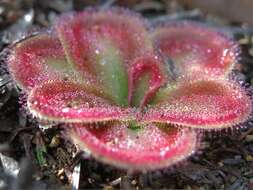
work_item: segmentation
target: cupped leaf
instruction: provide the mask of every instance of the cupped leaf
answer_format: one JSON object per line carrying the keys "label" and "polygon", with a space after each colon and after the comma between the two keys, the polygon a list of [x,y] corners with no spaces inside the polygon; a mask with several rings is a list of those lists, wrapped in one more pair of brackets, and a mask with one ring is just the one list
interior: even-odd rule
{"label": "cupped leaf", "polygon": [[162,60],[157,57],[159,56],[153,55],[145,55],[144,57],[140,57],[135,60],[134,61],[133,65],[130,69],[129,74],[129,96],[128,98],[131,106],[140,107],[138,106],[142,107],[148,103],[148,102],[159,88],[166,82],[166,75],[164,71]]}
{"label": "cupped leaf", "polygon": [[98,65],[94,65],[94,72],[99,73],[96,78],[100,81],[102,82],[103,86],[105,86],[104,92],[105,91],[112,94],[111,95],[115,103],[122,106],[127,106],[128,104],[127,98],[128,94],[128,76],[123,64],[123,60],[118,50],[110,41],[102,39],[100,39],[95,43],[97,47],[95,51],[96,51],[96,56],[95,54],[94,59],[93,61]]}
{"label": "cupped leaf", "polygon": [[129,123],[113,123],[111,124],[102,126],[98,128],[92,125],[80,125],[70,128],[71,132],[71,138],[84,150],[88,150],[96,158],[106,163],[130,170],[135,171],[141,171],[152,170],[167,167],[178,162],[191,155],[196,150],[197,136],[194,131],[187,129],[181,129],[170,126],[158,126],[151,123],[144,126],[140,126],[133,129]]}
{"label": "cupped leaf", "polygon": [[149,108],[142,119],[147,122],[159,122],[196,128],[211,129],[216,129],[234,126],[248,119],[252,110],[252,103],[250,98],[240,86],[229,81],[221,80],[208,80],[204,81],[181,81],[178,85],[172,86],[166,89],[161,89],[157,94]]}
{"label": "cupped leaf", "polygon": [[59,122],[70,123],[80,122],[84,123],[105,121],[116,120],[123,120],[121,121],[132,119],[134,114],[134,110],[126,109],[116,106],[112,105],[112,100],[108,99],[108,96],[101,91],[94,87],[82,84],[77,84],[69,82],[63,82],[51,81],[40,86],[33,88],[28,98],[28,107],[30,112],[35,116],[43,120]]}
{"label": "cupped leaf", "polygon": [[65,59],[64,52],[59,41],[53,34],[46,34],[40,34],[33,36],[27,38],[19,42],[13,46],[11,55],[9,57],[7,62],[11,73],[13,77],[20,87],[25,90],[29,90],[33,87],[40,84],[45,81],[53,79],[64,79],[70,75],[73,76],[72,71]]}
{"label": "cupped leaf", "polygon": [[204,26],[193,22],[186,21],[182,22],[174,22],[165,24],[157,27],[154,31],[152,35],[154,45],[158,47],[164,55],[172,59],[171,63],[176,76],[179,77],[183,75],[191,78],[208,77],[223,77],[230,72],[234,65],[237,60],[239,49],[237,44],[226,36],[209,27]]}
{"label": "cupped leaf", "polygon": [[55,27],[66,54],[68,60],[79,72],[83,73],[85,77],[97,82],[97,85],[102,86],[104,90],[111,94],[116,103],[123,106],[127,106],[128,86],[127,70],[131,64],[131,60],[140,55],[147,50],[152,49],[152,44],[148,37],[145,25],[141,19],[135,15],[133,15],[122,9],[111,9],[109,10],[87,10],[82,13],[70,15],[65,15],[58,20]]}

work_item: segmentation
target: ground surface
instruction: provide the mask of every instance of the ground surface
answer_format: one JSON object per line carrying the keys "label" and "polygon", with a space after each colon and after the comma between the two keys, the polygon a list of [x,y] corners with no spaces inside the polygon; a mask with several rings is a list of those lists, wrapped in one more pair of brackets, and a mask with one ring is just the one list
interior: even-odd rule
{"label": "ground surface", "polygon": [[[42,131],[36,122],[27,117],[19,102],[20,96],[11,84],[9,76],[2,64],[0,75],[0,180],[0,189],[73,189],[79,185],[74,185],[80,177],[79,189],[174,189],[199,189],[203,190],[214,189],[240,190],[253,189],[253,130],[251,121],[245,124],[246,128],[230,131],[223,131],[207,135],[200,151],[190,159],[172,168],[144,174],[130,174],[112,167],[99,163],[92,159],[77,153],[75,147],[63,138],[60,127]],[[85,7],[92,5],[109,6],[120,3],[113,1],[57,0],[53,1],[49,0],[1,0],[0,5],[0,50],[21,37],[23,32],[49,26],[56,16],[62,12],[74,10],[81,10]],[[186,8],[175,1],[139,1],[132,0],[130,1],[120,1],[122,6],[127,6],[141,13],[151,19],[191,19],[209,23],[214,23],[217,27],[234,36],[242,46],[242,56],[240,68],[245,75],[237,74],[240,79],[245,79],[250,87],[253,76],[253,29],[241,22],[235,22],[210,14],[202,14],[200,10]],[[80,165],[81,173],[77,172]],[[3,54],[0,60],[4,60]]]}

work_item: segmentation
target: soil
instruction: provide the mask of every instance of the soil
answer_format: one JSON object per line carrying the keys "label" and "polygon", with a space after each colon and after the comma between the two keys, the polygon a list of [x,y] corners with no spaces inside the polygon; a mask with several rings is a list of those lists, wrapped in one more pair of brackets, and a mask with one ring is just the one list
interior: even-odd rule
{"label": "soil", "polygon": [[[0,189],[10,189],[14,190],[25,189],[96,189],[175,189],[198,190],[220,189],[233,190],[253,190],[253,123],[249,121],[236,129],[232,129],[204,134],[204,140],[199,151],[189,159],[180,163],[173,167],[157,171],[138,174],[129,173],[111,166],[102,164],[85,154],[80,152],[65,138],[60,126],[50,128],[42,127],[35,120],[26,114],[25,101],[21,92],[14,86],[6,69],[4,62],[6,51],[1,53],[0,81]],[[241,70],[242,74],[235,71],[234,75],[240,80],[245,80],[244,86],[250,90],[253,77],[253,28],[242,21],[236,21],[220,17],[205,10],[205,14],[200,10],[176,1],[135,0],[127,1],[99,0],[101,1],[81,0],[1,0],[0,4],[0,51],[6,47],[30,32],[49,26],[56,17],[63,12],[79,10],[89,6],[109,7],[113,5],[124,6],[139,12],[153,22],[163,19],[185,19],[196,20],[212,25],[234,37],[242,46],[241,60],[237,67]]]}

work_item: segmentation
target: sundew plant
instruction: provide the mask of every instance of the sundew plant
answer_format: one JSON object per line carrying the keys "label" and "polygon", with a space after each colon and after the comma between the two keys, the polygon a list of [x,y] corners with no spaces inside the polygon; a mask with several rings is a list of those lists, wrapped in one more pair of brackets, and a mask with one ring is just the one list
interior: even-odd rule
{"label": "sundew plant", "polygon": [[54,125],[61,124],[66,131],[66,135],[83,150],[90,152],[96,159],[118,167],[136,171],[145,171],[168,167],[192,155],[199,146],[199,133],[204,130],[208,131],[234,127],[239,125],[249,119],[252,109],[252,103],[247,91],[231,77],[231,73],[238,59],[238,45],[232,39],[210,27],[203,26],[199,23],[187,21],[172,21],[152,24],[137,14],[121,8],[112,8],[107,10],[87,9],[82,12],[66,14],[59,17],[51,28],[27,37],[16,43],[10,48],[11,52],[6,62],[12,77],[17,85],[27,96],[27,109],[31,115],[41,121],[50,123]]}

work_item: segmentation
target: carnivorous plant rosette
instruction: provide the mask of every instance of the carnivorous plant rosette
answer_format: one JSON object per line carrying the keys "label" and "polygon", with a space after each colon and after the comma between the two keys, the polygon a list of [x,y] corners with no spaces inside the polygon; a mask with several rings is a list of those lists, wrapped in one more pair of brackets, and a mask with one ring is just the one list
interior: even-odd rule
{"label": "carnivorous plant rosette", "polygon": [[90,152],[96,159],[124,168],[135,170],[151,170],[169,166],[191,155],[197,148],[197,133],[195,129],[220,129],[235,126],[247,120],[251,112],[251,100],[246,91],[228,76],[237,60],[238,48],[235,42],[219,32],[196,23],[182,21],[163,23],[150,27],[149,23],[134,13],[118,8],[107,10],[88,9],[83,12],[63,15],[58,19],[50,30],[29,37],[15,44],[7,61],[11,75],[20,88],[25,91],[28,97],[27,103],[29,112],[39,119],[55,123],[64,123],[70,137],[83,149]]}

